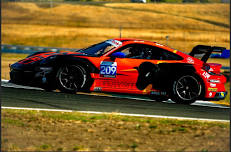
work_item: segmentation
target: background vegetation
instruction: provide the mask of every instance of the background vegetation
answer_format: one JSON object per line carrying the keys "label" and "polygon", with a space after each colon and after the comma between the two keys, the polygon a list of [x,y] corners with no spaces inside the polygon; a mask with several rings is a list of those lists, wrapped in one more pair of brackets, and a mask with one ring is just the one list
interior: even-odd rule
{"label": "background vegetation", "polygon": [[[149,4],[127,3],[54,3],[51,6],[50,3],[24,3],[16,2],[14,3],[2,3],[2,44],[14,44],[38,46],[45,46],[71,48],[80,48],[108,39],[119,37],[120,33],[120,28],[122,28],[122,37],[129,37],[154,41],[167,44],[171,47],[178,49],[184,52],[189,52],[194,46],[198,44],[217,45],[229,48],[230,44],[229,33],[229,4],[174,4],[150,3]],[[166,42],[166,36],[170,37]]]}

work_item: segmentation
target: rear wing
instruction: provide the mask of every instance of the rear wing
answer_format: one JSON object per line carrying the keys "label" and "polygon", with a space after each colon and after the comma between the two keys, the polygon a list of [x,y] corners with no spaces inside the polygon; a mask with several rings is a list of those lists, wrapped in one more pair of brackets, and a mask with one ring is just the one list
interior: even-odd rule
{"label": "rear wing", "polygon": [[192,50],[189,55],[193,57],[200,56],[202,61],[204,62],[208,62],[207,61],[212,53],[213,52],[221,53],[225,50],[227,49],[223,47],[211,46],[202,45],[198,45],[196,46],[192,49]]}

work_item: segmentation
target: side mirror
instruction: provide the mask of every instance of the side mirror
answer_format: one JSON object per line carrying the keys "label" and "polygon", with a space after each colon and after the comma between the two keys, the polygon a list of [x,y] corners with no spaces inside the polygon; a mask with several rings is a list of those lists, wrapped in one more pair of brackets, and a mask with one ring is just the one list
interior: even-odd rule
{"label": "side mirror", "polygon": [[125,58],[126,57],[125,53],[119,52],[117,52],[112,54],[111,53],[111,57],[110,55],[111,60],[115,60],[117,58]]}

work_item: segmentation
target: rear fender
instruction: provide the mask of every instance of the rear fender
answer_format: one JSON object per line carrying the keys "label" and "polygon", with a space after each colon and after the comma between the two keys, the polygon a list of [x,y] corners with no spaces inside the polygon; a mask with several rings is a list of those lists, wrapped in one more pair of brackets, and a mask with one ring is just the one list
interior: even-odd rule
{"label": "rear fender", "polygon": [[161,63],[157,65],[150,62],[145,62],[141,64],[138,69],[139,75],[137,80],[136,85],[139,90],[143,90],[147,86],[150,84],[152,84],[153,88],[159,90],[167,91],[170,89],[171,89],[173,82],[181,75],[192,75],[196,73],[196,71],[193,65],[192,64],[180,63]]}
{"label": "rear fender", "polygon": [[158,79],[154,79],[152,83],[153,83],[154,90],[155,89],[159,89],[165,91],[169,91],[167,90],[171,89],[173,82],[181,75],[185,75],[187,74],[192,75],[196,73],[196,71],[193,65],[192,64],[180,63],[160,63],[159,66],[160,70],[158,74]]}

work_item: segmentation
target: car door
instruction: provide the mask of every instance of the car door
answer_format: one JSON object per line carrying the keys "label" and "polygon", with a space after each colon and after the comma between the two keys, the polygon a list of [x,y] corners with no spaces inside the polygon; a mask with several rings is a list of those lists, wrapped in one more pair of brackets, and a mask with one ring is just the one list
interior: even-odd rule
{"label": "car door", "polygon": [[146,49],[144,45],[138,44],[132,44],[124,47],[118,50],[118,52],[121,52],[125,54],[125,58],[116,58],[112,61],[109,57],[104,59],[100,64],[100,78],[101,86],[102,90],[112,92],[134,93],[136,93],[140,94],[144,92],[146,90],[139,90],[136,86],[137,79],[139,74],[138,71],[138,67],[144,62],[152,62],[155,64],[157,62],[153,60],[149,60],[144,51]]}

